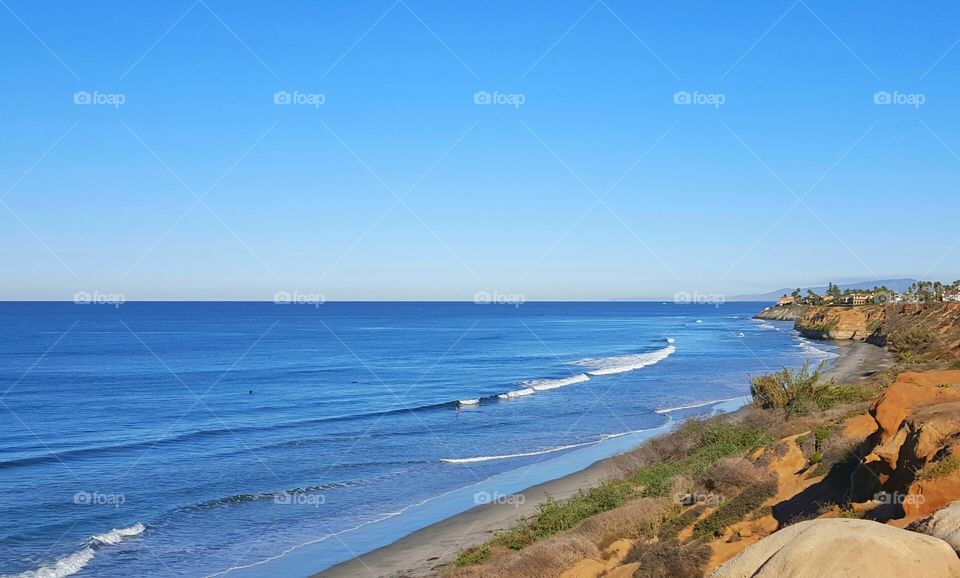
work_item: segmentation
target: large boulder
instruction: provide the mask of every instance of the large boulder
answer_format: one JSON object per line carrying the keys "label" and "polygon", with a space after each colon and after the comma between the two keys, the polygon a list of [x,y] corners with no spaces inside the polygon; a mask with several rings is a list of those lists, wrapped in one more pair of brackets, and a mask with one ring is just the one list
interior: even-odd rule
{"label": "large boulder", "polygon": [[911,525],[910,529],[941,539],[953,547],[960,554],[960,501],[956,501],[934,513],[930,516]]}
{"label": "large boulder", "polygon": [[749,547],[717,569],[711,576],[719,578],[823,578],[837,576],[848,578],[862,578],[924,576],[925,578],[960,577],[960,559],[948,543],[940,539],[871,521],[855,519],[822,519],[802,522],[789,526]]}

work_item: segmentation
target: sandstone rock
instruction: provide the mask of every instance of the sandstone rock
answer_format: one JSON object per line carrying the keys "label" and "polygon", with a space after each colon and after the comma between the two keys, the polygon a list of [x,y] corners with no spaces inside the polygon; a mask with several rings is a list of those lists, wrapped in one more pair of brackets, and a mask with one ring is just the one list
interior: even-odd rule
{"label": "sandstone rock", "polygon": [[586,559],[578,562],[573,566],[561,574],[559,578],[597,578],[608,569],[603,562],[590,559]]}
{"label": "sandstone rock", "polygon": [[911,526],[912,530],[944,540],[953,547],[956,552],[960,553],[960,501],[957,501],[937,511],[929,517]]}
{"label": "sandstone rock", "polygon": [[899,375],[894,383],[889,386],[873,405],[870,410],[881,432],[881,442],[895,435],[914,406],[955,401],[960,401],[960,388],[937,387],[946,384],[960,384],[960,371],[905,372]]}
{"label": "sandstone rock", "polygon": [[878,427],[876,420],[869,414],[851,417],[845,424],[841,435],[848,440],[864,440],[877,431]]}
{"label": "sandstone rock", "polygon": [[619,539],[614,542],[604,550],[604,553],[608,555],[606,566],[610,568],[620,565],[633,546],[633,541],[628,539]]}
{"label": "sandstone rock", "polygon": [[882,307],[810,307],[795,321],[795,328],[806,336],[818,339],[830,339],[866,341],[884,321],[886,309]]}
{"label": "sandstone rock", "polygon": [[960,576],[960,560],[949,544],[940,539],[866,520],[850,519],[826,519],[796,523],[756,543],[725,563],[710,575],[719,578],[773,578],[777,577],[818,578],[841,576],[847,578],[888,576],[899,577],[923,576],[928,578],[955,577]]}
{"label": "sandstone rock", "polygon": [[603,578],[632,578],[634,574],[640,567],[640,563],[630,563],[616,568],[608,572]]}

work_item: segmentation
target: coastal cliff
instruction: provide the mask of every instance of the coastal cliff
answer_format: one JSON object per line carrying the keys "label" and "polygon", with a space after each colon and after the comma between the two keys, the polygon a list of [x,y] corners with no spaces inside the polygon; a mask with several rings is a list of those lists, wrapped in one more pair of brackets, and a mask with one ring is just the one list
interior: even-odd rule
{"label": "coastal cliff", "polygon": [[869,305],[855,307],[817,306],[803,306],[769,307],[757,315],[757,319],[786,321],[793,320],[795,328],[807,338],[864,341],[884,346],[899,352],[911,350],[956,356],[960,348],[960,303],[941,303]]}

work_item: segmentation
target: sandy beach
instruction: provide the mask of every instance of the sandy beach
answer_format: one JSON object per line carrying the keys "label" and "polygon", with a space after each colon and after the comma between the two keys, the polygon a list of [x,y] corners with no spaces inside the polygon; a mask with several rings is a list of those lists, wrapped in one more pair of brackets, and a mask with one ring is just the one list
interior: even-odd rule
{"label": "sandy beach", "polygon": [[[318,578],[343,578],[361,576],[394,578],[431,575],[434,569],[453,560],[460,550],[488,539],[497,531],[510,527],[519,519],[534,512],[539,504],[548,496],[561,499],[574,495],[578,490],[595,486],[609,476],[613,470],[608,457],[576,473],[532,487],[522,492],[527,500],[521,505],[509,503],[489,504],[477,507],[421,529],[393,543],[313,575]],[[855,383],[893,364],[892,357],[884,348],[861,342],[833,342],[839,347],[838,356],[825,376],[840,383]]]}

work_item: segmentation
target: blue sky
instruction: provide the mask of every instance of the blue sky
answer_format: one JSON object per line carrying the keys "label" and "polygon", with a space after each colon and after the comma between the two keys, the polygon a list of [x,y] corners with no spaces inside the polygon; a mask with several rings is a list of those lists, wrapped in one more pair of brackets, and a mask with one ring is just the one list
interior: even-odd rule
{"label": "blue sky", "polygon": [[[187,0],[77,3],[5,0],[0,3],[0,100],[0,299],[70,299],[78,291],[125,294],[126,299],[271,299],[276,291],[322,294],[328,299],[470,299],[478,291],[522,294],[527,299],[664,298],[679,291],[736,294],[835,280],[901,276],[952,279],[959,277],[960,96],[957,92],[959,7],[954,3],[834,2],[812,1],[640,3],[613,0],[541,2],[380,1],[267,3]],[[274,104],[279,90],[320,104]],[[74,94],[84,90],[95,100],[123,104],[75,104]],[[513,103],[475,104],[479,90]],[[681,90],[707,104],[675,104]]]}

